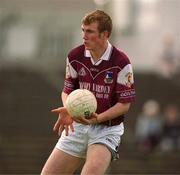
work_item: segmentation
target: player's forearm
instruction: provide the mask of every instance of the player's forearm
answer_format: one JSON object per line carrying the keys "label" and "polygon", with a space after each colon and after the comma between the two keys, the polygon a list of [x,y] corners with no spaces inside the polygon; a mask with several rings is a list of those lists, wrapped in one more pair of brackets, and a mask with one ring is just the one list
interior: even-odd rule
{"label": "player's forearm", "polygon": [[107,110],[97,116],[99,117],[97,118],[99,123],[104,122],[108,120],[111,120],[119,116],[127,113],[129,109],[130,105],[130,103],[116,103],[116,104]]}
{"label": "player's forearm", "polygon": [[64,107],[67,105],[65,104],[68,94],[67,94],[63,92],[62,91],[61,96],[62,102]]}

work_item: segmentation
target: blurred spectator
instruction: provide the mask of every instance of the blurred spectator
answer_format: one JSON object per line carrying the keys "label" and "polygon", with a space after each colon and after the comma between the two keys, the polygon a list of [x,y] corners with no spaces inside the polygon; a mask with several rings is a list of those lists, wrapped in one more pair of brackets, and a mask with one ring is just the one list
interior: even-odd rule
{"label": "blurred spectator", "polygon": [[163,46],[160,61],[161,59],[161,66],[159,68],[161,69],[159,70],[161,74],[162,75],[167,78],[170,78],[176,73],[177,69],[177,55],[175,49],[175,44],[173,36],[169,34],[167,34],[163,39]]}
{"label": "blurred spectator", "polygon": [[138,145],[138,149],[143,152],[148,152],[146,153],[153,151],[156,147],[160,140],[160,138],[162,130],[162,118],[160,112],[160,107],[158,102],[154,100],[149,100],[143,105],[142,112],[139,116],[138,116],[135,127],[136,136],[136,140]]}
{"label": "blurred spectator", "polygon": [[179,149],[180,151],[180,114],[178,109],[176,105],[171,104],[167,106],[164,111],[164,122],[163,127],[162,140],[160,146],[162,151],[171,151]]}

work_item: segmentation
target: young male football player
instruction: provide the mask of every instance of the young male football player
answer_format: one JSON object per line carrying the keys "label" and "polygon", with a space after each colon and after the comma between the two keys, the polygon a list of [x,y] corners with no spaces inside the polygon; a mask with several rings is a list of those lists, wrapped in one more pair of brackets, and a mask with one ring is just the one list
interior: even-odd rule
{"label": "young male football player", "polygon": [[[65,106],[52,110],[60,115],[56,123],[55,122],[54,130],[58,132],[61,136],[45,165],[42,171],[42,175],[49,174],[72,174],[78,167],[83,159],[85,158],[85,163],[81,172],[82,175],[97,175],[104,174],[112,160],[118,159],[118,148],[120,144],[122,134],[124,133],[124,128],[123,124],[124,116],[129,110],[130,104],[134,100],[135,96],[133,73],[131,64],[128,58],[122,51],[111,45],[108,39],[110,36],[112,28],[112,21],[109,15],[99,9],[86,15],[82,21],[82,32],[83,44],[75,48],[70,51],[67,58],[66,75],[64,83],[64,88],[61,95],[63,104]],[[96,97],[98,105],[96,113],[92,115],[90,119],[81,118],[79,119],[73,119],[68,113],[66,109],[65,102],[68,94],[74,90],[79,89],[87,89],[94,93]]]}

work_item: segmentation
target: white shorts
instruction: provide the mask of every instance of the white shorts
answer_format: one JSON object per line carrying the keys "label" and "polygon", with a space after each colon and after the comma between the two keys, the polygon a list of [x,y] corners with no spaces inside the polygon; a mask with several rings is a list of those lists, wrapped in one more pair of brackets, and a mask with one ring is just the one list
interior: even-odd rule
{"label": "white shorts", "polygon": [[56,148],[61,150],[73,156],[81,158],[85,158],[86,156],[86,152],[89,145],[96,144],[102,144],[106,146],[108,148],[112,155],[112,160],[114,160],[118,159],[119,155],[118,154],[118,150],[120,143],[121,139],[121,135],[123,135],[124,131],[124,126],[122,122],[120,125],[113,126],[99,125],[85,125],[74,122],[73,124],[75,132],[70,131],[68,136],[65,135],[65,131],[64,130],[62,134],[56,145]]}

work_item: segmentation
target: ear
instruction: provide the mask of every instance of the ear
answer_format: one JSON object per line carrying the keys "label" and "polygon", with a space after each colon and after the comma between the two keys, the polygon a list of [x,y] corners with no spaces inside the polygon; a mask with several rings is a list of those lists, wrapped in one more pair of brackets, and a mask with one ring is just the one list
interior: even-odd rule
{"label": "ear", "polygon": [[108,38],[109,36],[109,35],[108,31],[105,31],[101,33],[101,37],[104,38]]}
{"label": "ear", "polygon": [[105,31],[105,35],[108,39],[109,35],[109,32],[107,31]]}

